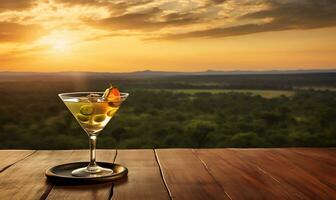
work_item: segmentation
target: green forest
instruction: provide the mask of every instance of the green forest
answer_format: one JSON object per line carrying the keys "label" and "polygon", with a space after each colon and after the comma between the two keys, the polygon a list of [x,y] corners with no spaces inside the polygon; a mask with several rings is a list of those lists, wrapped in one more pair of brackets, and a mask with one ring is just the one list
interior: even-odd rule
{"label": "green forest", "polygon": [[[148,148],[191,147],[195,148],[230,147],[327,147],[336,146],[336,92],[332,89],[335,85],[335,75],[327,74],[327,78],[320,75],[316,77],[311,75],[283,76],[271,78],[267,75],[256,77],[246,76],[192,77],[99,77],[86,75],[85,77],[71,76],[59,76],[45,77],[29,75],[21,76],[10,76],[0,82],[0,87],[2,96],[0,100],[0,135],[2,140],[0,148],[5,149],[13,148],[36,149],[65,149],[88,148],[88,138],[57,95],[62,92],[83,91],[91,90],[102,91],[111,83],[116,83],[122,91],[129,92],[130,96],[122,105],[117,114],[104,129],[98,137],[98,148]],[[276,96],[266,97],[261,93],[245,92],[236,92],[231,88],[261,90],[270,89],[278,91]],[[178,89],[193,89],[202,89],[194,92],[173,92]],[[232,89],[224,92],[218,92],[218,89]],[[279,91],[287,91],[282,95]],[[217,92],[210,92],[215,88]],[[328,89],[315,89],[323,87]]]}

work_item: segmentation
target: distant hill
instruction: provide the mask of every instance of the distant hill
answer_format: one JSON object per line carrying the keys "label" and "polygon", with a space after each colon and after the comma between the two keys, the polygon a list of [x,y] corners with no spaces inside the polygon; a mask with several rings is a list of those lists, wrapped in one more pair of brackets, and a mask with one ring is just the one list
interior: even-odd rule
{"label": "distant hill", "polygon": [[108,72],[79,72],[75,71],[55,72],[16,72],[6,71],[0,72],[0,76],[4,77],[5,76],[27,76],[31,75],[38,76],[59,76],[57,75],[64,76],[97,76],[101,77],[114,76],[124,76],[139,77],[152,76],[150,77],[159,76],[177,76],[184,75],[182,76],[191,75],[238,75],[255,75],[259,74],[263,75],[272,74],[303,74],[326,73],[336,73],[336,69],[324,69],[302,70],[275,70],[259,71],[255,70],[247,71],[240,70],[226,71],[221,71],[213,70],[209,69],[209,70],[197,72],[188,72],[166,71],[155,71],[149,70],[130,72],[122,72],[118,73]]}
{"label": "distant hill", "polygon": [[164,71],[153,71],[149,70],[139,71],[128,73],[124,73],[122,74],[143,75],[151,75],[149,76],[156,75],[162,76],[173,75],[227,75],[231,75],[252,74],[293,74],[314,73],[336,73],[336,69],[324,69],[320,70],[316,69],[310,70],[277,70],[257,71],[243,71],[239,70],[227,71],[209,70],[211,69],[208,70],[199,72],[184,72]]}

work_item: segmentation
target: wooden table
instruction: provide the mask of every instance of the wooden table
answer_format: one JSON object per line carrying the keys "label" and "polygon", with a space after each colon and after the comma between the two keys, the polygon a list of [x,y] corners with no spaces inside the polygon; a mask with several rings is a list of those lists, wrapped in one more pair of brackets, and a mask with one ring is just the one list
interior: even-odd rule
{"label": "wooden table", "polygon": [[78,161],[88,161],[88,150],[59,150],[55,151],[47,150],[0,150],[0,200],[15,199],[67,199],[71,200],[98,199],[128,199],[132,200],[190,199],[194,200],[221,199],[329,199],[336,199],[336,148],[281,148],[279,149],[168,149],[126,150],[98,150],[98,160],[103,161],[120,163],[128,167],[129,171],[128,177],[119,181],[101,184],[76,186],[66,186],[54,185],[47,180],[44,174],[47,168],[63,163]]}

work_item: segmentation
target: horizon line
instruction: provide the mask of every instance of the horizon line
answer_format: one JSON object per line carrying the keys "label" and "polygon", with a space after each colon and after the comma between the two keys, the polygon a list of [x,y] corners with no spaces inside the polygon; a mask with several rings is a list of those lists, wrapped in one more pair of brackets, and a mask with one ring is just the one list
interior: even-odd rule
{"label": "horizon line", "polygon": [[315,72],[327,72],[327,71],[331,72],[335,71],[336,73],[336,66],[335,68],[331,68],[315,69],[316,68],[310,69],[277,69],[261,70],[255,69],[257,70],[238,70],[240,69],[234,70],[220,70],[208,69],[200,71],[176,71],[156,70],[152,70],[148,69],[133,71],[122,71],[118,72],[106,71],[74,71],[69,70],[67,71],[22,71],[0,70],[0,73],[46,73],[44,74],[51,73],[102,73],[115,74],[136,73],[152,73],[150,72],[157,73],[208,73],[220,73],[241,72],[293,72],[300,71],[305,72],[303,71],[310,72],[308,71]]}

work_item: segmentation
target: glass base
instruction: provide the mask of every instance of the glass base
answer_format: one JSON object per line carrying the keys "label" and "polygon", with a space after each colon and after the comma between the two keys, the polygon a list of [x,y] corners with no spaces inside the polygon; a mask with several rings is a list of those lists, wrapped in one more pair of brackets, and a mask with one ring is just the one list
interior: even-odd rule
{"label": "glass base", "polygon": [[80,168],[73,170],[71,174],[74,176],[79,177],[100,177],[107,176],[113,174],[113,170],[111,169],[105,168],[98,166],[94,166],[96,167],[86,167]]}

